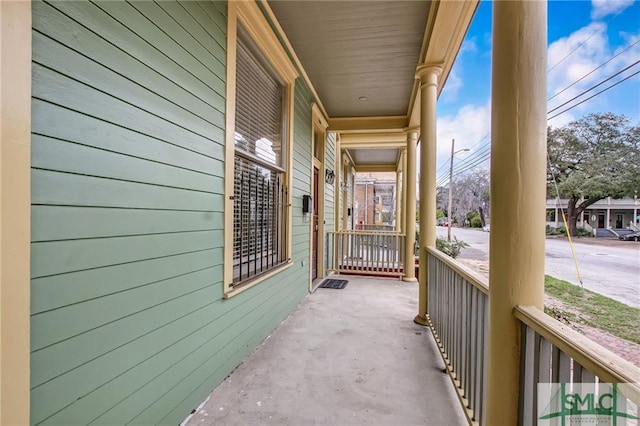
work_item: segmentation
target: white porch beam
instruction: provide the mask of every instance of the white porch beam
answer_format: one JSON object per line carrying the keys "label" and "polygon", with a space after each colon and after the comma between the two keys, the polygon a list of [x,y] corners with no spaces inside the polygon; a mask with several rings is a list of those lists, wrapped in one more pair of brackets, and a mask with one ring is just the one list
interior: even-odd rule
{"label": "white porch beam", "polygon": [[364,148],[402,148],[406,146],[406,133],[392,133],[376,132],[374,133],[341,133],[341,146],[343,149]]}
{"label": "white porch beam", "polygon": [[361,172],[365,173],[372,172],[395,172],[396,168],[395,164],[374,164],[370,165],[354,165],[356,172]]}
{"label": "white porch beam", "polygon": [[379,116],[377,117],[342,117],[329,119],[329,131],[336,131],[346,134],[352,132],[360,133],[360,132],[383,131],[392,131],[401,132],[404,137],[403,131],[407,124],[407,116]]}

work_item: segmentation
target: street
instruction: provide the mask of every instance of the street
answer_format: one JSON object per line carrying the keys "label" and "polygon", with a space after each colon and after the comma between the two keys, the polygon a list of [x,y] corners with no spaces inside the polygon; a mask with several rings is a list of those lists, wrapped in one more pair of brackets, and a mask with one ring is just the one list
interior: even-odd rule
{"label": "street", "polygon": [[[640,308],[640,244],[621,243],[620,247],[573,242],[584,287],[629,305]],[[569,243],[562,239],[547,239],[545,252],[546,256],[545,267],[545,274],[579,285],[579,282]],[[463,250],[459,258],[468,258],[482,260],[488,260],[489,252],[489,233],[470,229],[453,228],[451,233],[459,239],[468,243],[470,247]],[[437,234],[446,238],[447,232],[447,227],[437,227]]]}

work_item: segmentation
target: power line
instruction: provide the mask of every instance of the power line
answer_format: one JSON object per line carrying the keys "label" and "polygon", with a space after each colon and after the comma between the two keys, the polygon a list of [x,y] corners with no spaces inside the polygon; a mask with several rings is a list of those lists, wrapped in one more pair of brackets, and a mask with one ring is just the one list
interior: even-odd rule
{"label": "power line", "polygon": [[[483,154],[478,158],[475,159],[473,163],[468,164],[465,166],[456,170],[453,176],[458,176],[474,168],[479,165],[486,160],[490,158],[491,152],[490,150]],[[441,186],[448,181],[448,176],[443,176],[436,182],[437,186]]]}
{"label": "power line", "polygon": [[573,86],[599,69],[614,59],[627,51],[639,43],[640,43],[640,39],[610,58],[609,59],[580,78],[564,88],[549,98],[548,97],[548,102]]}
{"label": "power line", "polygon": [[[589,97],[548,118],[550,120],[559,116],[571,110],[593,98],[611,89],[636,75],[640,74],[640,70],[610,85]],[[454,174],[455,178],[479,165],[486,160],[490,158],[491,152],[491,147],[489,144],[488,149],[484,150],[483,154],[478,154],[478,157],[464,166],[456,170]],[[442,177],[437,181],[441,185],[447,181],[446,176]],[[600,85],[601,85],[602,81],[587,91],[587,92]],[[610,80],[609,78],[602,82]]]}
{"label": "power line", "polygon": [[548,69],[547,74],[548,74],[556,67],[587,42],[587,41],[607,27],[609,23],[613,22],[622,12],[619,12],[613,16],[598,29],[591,34],[591,35],[581,42],[566,55],[552,66]]}
{"label": "power line", "polygon": [[[490,157],[491,151],[491,147],[490,142],[479,150],[467,157],[459,163],[462,167],[455,171],[454,177],[472,169]],[[640,42],[640,39],[613,56],[580,78],[564,88],[559,92],[548,98],[547,101],[551,100],[593,73]],[[601,31],[621,13],[618,13],[590,35],[550,68],[548,69],[547,74],[583,45],[591,38]],[[636,65],[640,60],[618,72],[585,91],[579,95],[548,112],[549,114],[610,80],[623,72]],[[561,114],[570,110],[632,77],[638,73],[636,73],[624,79],[623,79],[573,106],[553,116],[548,118],[548,120],[555,118]],[[440,185],[446,182],[449,177],[445,174],[441,174],[436,183]],[[490,134],[490,131],[478,141],[472,148],[472,149],[481,144]],[[436,171],[439,172],[446,167],[446,163]]]}
{"label": "power line", "polygon": [[[471,163],[473,163],[472,166],[478,165],[474,162],[480,157],[484,158],[489,151],[490,153],[490,143],[479,150],[472,155],[469,156],[457,164],[458,168],[457,170],[468,170],[467,166]],[[438,178],[437,182],[439,181],[442,183],[448,179],[448,174],[443,174]]]}
{"label": "power line", "polygon": [[586,90],[560,105],[549,111],[548,110],[548,114],[553,112],[568,104],[576,99],[580,97],[610,80],[615,77],[631,68],[640,63],[640,59],[632,64],[619,71]]}
{"label": "power line", "polygon": [[[491,146],[487,145],[484,149],[479,151],[473,155],[466,158],[461,164],[463,167],[457,169],[455,175],[459,175],[467,171],[480,164],[490,156]],[[548,114],[550,114],[580,97],[605,83],[615,77],[628,70],[638,64],[640,61],[637,61],[632,64],[604,79],[570,100],[549,111]],[[599,95],[638,74],[640,71],[637,71],[589,97],[554,115],[547,118],[550,120],[570,110]],[[441,180],[447,176],[441,175],[440,180]]]}
{"label": "power line", "polygon": [[547,119],[550,120],[576,107],[602,93],[605,92],[621,83],[633,77],[638,74],[640,74],[640,71],[636,71],[636,72],[622,79],[600,91],[591,96],[572,106],[551,117]]}

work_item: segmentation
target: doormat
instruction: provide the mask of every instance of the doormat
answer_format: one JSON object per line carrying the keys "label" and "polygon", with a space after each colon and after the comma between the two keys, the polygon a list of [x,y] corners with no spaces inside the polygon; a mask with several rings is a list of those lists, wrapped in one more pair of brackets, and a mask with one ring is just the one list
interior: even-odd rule
{"label": "doormat", "polygon": [[321,283],[320,288],[342,289],[344,289],[349,281],[346,280],[330,279],[326,279]]}

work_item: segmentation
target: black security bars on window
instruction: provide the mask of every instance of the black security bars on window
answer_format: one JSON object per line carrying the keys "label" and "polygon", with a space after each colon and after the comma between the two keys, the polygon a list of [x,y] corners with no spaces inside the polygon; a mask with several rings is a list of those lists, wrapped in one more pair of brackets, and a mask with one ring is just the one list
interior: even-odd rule
{"label": "black security bars on window", "polygon": [[273,268],[286,261],[286,252],[285,247],[286,235],[285,230],[288,190],[283,181],[283,174],[236,157],[236,176],[234,188],[234,253],[233,258],[234,264],[233,285],[237,285]]}

